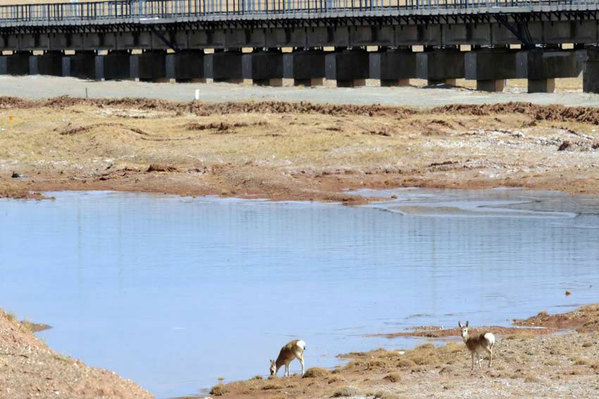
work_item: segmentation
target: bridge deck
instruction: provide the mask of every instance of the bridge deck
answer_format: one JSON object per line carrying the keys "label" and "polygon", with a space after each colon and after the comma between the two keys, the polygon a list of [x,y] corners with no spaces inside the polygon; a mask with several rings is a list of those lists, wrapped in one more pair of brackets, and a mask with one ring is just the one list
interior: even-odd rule
{"label": "bridge deck", "polygon": [[598,12],[599,0],[539,0],[535,1],[515,0],[335,0],[147,0],[145,1],[107,1],[76,3],[21,4],[0,6],[0,27],[74,25],[151,24],[186,22],[266,21],[338,19],[349,18],[416,17],[483,16],[481,15],[587,12]]}

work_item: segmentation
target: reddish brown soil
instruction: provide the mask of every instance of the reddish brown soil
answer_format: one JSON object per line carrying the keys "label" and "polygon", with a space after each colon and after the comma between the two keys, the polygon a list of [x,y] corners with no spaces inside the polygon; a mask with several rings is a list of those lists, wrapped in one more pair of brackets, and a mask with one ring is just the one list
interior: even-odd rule
{"label": "reddish brown soil", "polygon": [[595,304],[593,305],[583,306],[571,312],[560,314],[555,314],[551,315],[546,312],[541,312],[537,315],[524,320],[515,320],[514,324],[521,326],[545,327],[559,329],[572,329],[580,332],[599,331],[599,305]]}

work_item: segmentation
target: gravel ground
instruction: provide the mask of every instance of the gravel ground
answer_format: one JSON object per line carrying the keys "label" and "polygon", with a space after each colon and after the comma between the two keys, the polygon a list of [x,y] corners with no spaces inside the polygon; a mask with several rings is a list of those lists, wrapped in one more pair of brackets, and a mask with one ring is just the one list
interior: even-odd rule
{"label": "gravel ground", "polygon": [[[293,102],[306,101],[318,103],[345,104],[375,104],[398,105],[417,107],[430,107],[451,104],[477,104],[510,102],[514,101],[541,104],[559,104],[573,106],[599,106],[599,95],[581,93],[579,79],[558,81],[558,92],[550,94],[542,93],[531,94],[525,93],[523,82],[515,81],[502,93],[483,93],[465,87],[447,88],[399,87],[379,87],[369,86],[358,88],[338,88],[325,86],[312,88],[298,87],[263,87],[244,84],[210,83],[206,84],[196,83],[152,83],[129,81],[107,81],[99,82],[60,77],[38,76],[15,77],[11,76],[0,76],[0,95],[30,98],[45,98],[66,95],[73,97],[85,97],[86,93],[91,98],[113,98],[132,97],[155,98],[178,101],[189,101],[194,99],[196,89],[200,90],[200,100],[209,102],[232,101],[289,101]],[[457,81],[465,86],[472,86],[472,81]],[[419,85],[424,82],[415,80],[415,84]]]}

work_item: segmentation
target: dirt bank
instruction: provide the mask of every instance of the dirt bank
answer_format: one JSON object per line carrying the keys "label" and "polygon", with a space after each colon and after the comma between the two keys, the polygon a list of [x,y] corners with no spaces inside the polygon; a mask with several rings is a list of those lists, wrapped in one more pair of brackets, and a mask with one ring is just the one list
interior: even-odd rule
{"label": "dirt bank", "polygon": [[[444,341],[441,347],[428,343],[411,350],[376,350],[364,353],[353,353],[339,357],[349,360],[347,364],[332,370],[320,369],[309,369],[303,379],[296,375],[289,378],[263,379],[259,377],[250,380],[215,386],[212,395],[227,398],[318,398],[342,397],[391,399],[402,398],[511,397],[548,397],[595,398],[599,393],[597,378],[599,371],[599,341],[597,304],[562,315],[554,315],[553,319],[560,318],[574,321],[587,327],[579,332],[568,330],[559,334],[548,335],[546,330],[535,328],[489,328],[497,337],[493,367],[489,369],[486,360],[481,370],[470,371],[470,357],[466,348],[460,339],[457,330],[444,330],[429,327],[428,331],[445,331],[436,337],[453,336],[453,341]],[[554,327],[554,323],[544,318],[535,322],[535,327]]]}
{"label": "dirt bank", "polygon": [[32,334],[31,323],[21,323],[12,316],[0,310],[0,398],[13,399],[40,398],[153,398],[150,394],[132,382],[124,379],[107,370],[92,368],[75,359],[63,356],[55,352]]}
{"label": "dirt bank", "polygon": [[115,100],[58,98],[38,101],[0,97],[0,196],[22,198],[53,190],[119,190],[194,195],[213,195],[303,200],[341,201],[350,204],[364,203],[366,199],[344,193],[346,189],[399,187],[484,188],[500,186],[563,190],[572,193],[599,193],[599,177],[596,172],[599,150],[599,108],[548,106],[518,103],[477,106],[463,105],[445,106],[427,110],[373,105],[366,106],[271,102],[227,103],[179,103],[160,100],[126,99]]}

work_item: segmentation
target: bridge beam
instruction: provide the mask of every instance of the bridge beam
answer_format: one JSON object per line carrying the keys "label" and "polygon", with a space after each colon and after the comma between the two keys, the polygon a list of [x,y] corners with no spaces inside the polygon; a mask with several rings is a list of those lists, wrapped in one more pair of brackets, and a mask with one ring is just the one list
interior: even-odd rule
{"label": "bridge beam", "polygon": [[137,55],[132,55],[129,51],[123,50],[118,50],[114,51],[111,51],[106,55],[102,57],[103,61],[104,79],[109,80],[120,80],[135,79],[139,78],[138,65],[138,59]]}
{"label": "bridge beam", "polygon": [[471,80],[476,80],[476,86],[477,90],[493,92],[498,91],[503,91],[506,79],[517,78],[516,57],[516,52],[510,50],[506,48],[487,48],[478,50],[470,51],[465,54],[465,78]]}
{"label": "bridge beam", "polygon": [[166,70],[166,51],[162,50],[148,50],[138,55],[138,65],[139,81],[163,81],[167,79]]}
{"label": "bridge beam", "polygon": [[244,79],[252,79],[254,84],[277,86],[282,86],[283,78],[283,55],[280,51],[260,51],[248,54],[244,54],[242,57],[242,70]]}
{"label": "bridge beam", "polygon": [[166,54],[166,74],[168,79],[174,79],[177,81],[204,81],[206,78],[204,71],[204,52],[200,50],[185,50],[172,54]]}
{"label": "bridge beam", "polygon": [[63,57],[62,64],[62,72],[63,76],[70,76],[82,79],[103,80],[103,67],[102,56],[98,56],[94,51],[79,51],[72,55]]}
{"label": "bridge beam", "polygon": [[56,76],[63,76],[63,63],[64,53],[60,51],[48,51],[40,55],[32,55],[29,60],[30,66],[30,74],[35,75],[34,74]]}
{"label": "bridge beam", "polygon": [[243,64],[242,60],[243,54],[239,51],[234,50],[232,51],[221,51],[215,52],[212,56],[212,74],[214,81],[224,81],[240,83],[243,79]]}
{"label": "bridge beam", "polygon": [[599,47],[595,46],[586,49],[586,58],[584,63],[583,84],[583,92],[590,93],[599,93]]}
{"label": "bridge beam", "polygon": [[370,53],[369,62],[369,66],[370,78],[380,80],[381,86],[390,86],[407,85],[410,78],[417,78],[417,54],[408,49],[402,49],[400,50],[390,50],[374,53]]}
{"label": "bridge beam", "polygon": [[28,75],[30,70],[29,64],[30,52],[17,52],[11,55],[5,55],[0,56],[0,74],[17,75]]}
{"label": "bridge beam", "polygon": [[458,48],[451,48],[447,49],[429,50],[417,54],[417,72],[418,78],[427,80],[428,85],[445,84],[455,85],[455,80],[459,78],[463,78],[465,74],[464,67],[464,54]]}
{"label": "bridge beam", "polygon": [[555,89],[555,78],[575,77],[579,76],[582,70],[580,61],[578,61],[576,52],[572,51],[533,49],[534,50],[520,51],[517,55],[517,73],[518,77],[528,79],[528,93],[543,92],[553,92]]}
{"label": "bridge beam", "polygon": [[336,51],[325,56],[325,74],[327,79],[336,80],[337,87],[353,87],[365,85],[365,81],[369,76],[369,54],[364,50],[346,50]]}
{"label": "bridge beam", "polygon": [[321,50],[299,50],[292,53],[283,54],[283,77],[289,79],[293,79],[295,85],[305,85],[307,86],[322,85],[325,77],[325,53]]}

